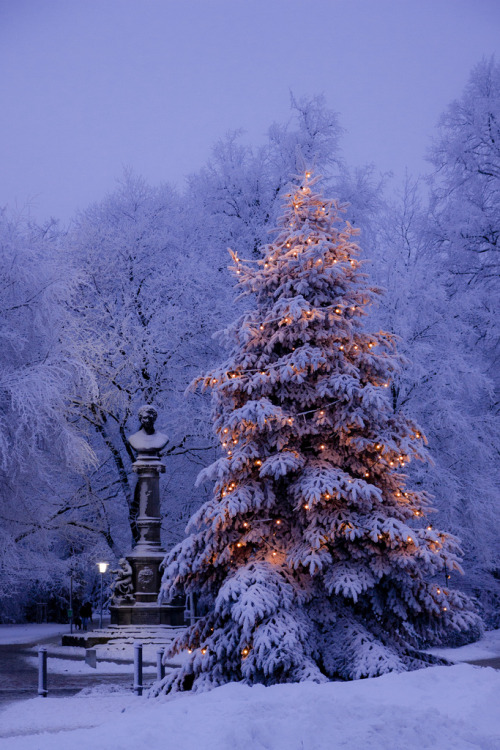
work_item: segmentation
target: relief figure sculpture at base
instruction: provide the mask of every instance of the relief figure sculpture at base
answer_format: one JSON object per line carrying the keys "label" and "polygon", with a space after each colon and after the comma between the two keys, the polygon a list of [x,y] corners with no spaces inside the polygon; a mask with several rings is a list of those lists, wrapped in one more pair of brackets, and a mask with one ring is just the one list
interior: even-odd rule
{"label": "relief figure sculpture at base", "polygon": [[133,570],[126,558],[121,558],[119,561],[120,568],[109,571],[116,576],[112,586],[112,604],[116,605],[123,604],[132,604],[135,602],[134,595],[133,580],[132,582]]}

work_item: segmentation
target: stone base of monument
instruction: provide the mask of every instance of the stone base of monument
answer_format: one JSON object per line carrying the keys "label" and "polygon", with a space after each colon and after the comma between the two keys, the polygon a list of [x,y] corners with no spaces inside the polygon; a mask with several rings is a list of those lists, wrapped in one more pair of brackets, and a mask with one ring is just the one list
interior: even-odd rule
{"label": "stone base of monument", "polygon": [[[182,627],[131,625],[133,626],[110,626],[86,632],[78,631],[71,634],[62,635],[62,647],[98,648],[98,659],[111,657],[119,660],[123,658],[130,658],[133,653],[133,646],[138,640],[143,644],[144,648],[148,649],[153,661],[156,661],[156,650],[169,645],[173,639],[186,629]],[[55,657],[62,654],[54,653]]]}
{"label": "stone base of monument", "polygon": [[[130,554],[126,556],[132,568],[132,574],[133,596],[136,606],[148,604],[157,607],[157,600],[161,582],[160,564],[163,560],[166,553],[161,547],[149,547],[145,545],[138,544]],[[118,607],[127,606],[127,602],[119,602]]]}
{"label": "stone base of monument", "polygon": [[156,605],[153,603],[136,603],[132,605],[125,605],[113,606],[110,608],[111,616],[111,625],[125,626],[126,625],[158,625],[181,626],[185,625],[184,618],[185,607],[174,605]]}
{"label": "stone base of monument", "polygon": [[161,625],[184,626],[184,607],[177,602],[162,606],[157,603],[161,580],[160,565],[165,555],[165,551],[158,546],[139,543],[133,551],[126,558],[130,564],[132,571],[132,583],[133,593],[128,596],[115,598],[110,608],[111,616],[111,625],[123,626],[128,625]]}

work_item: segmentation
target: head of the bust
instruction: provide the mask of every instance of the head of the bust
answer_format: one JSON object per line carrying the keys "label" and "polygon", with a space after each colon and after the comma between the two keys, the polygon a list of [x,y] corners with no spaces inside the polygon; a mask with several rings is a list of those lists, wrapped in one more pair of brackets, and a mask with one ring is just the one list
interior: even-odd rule
{"label": "head of the bust", "polygon": [[155,432],[154,423],[157,417],[157,411],[153,406],[149,405],[145,405],[140,408],[138,412],[139,420],[144,431],[148,434],[152,434]]}

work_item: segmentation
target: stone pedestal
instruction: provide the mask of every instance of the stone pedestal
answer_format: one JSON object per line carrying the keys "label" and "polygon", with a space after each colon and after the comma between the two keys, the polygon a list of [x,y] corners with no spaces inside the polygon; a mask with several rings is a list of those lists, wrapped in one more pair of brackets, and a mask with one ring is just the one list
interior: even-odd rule
{"label": "stone pedestal", "polygon": [[124,605],[113,607],[111,609],[111,625],[158,625],[181,626],[185,625],[184,614],[184,607],[173,605],[154,605],[148,606],[135,604],[130,606]]}
{"label": "stone pedestal", "polygon": [[[126,598],[114,597],[111,609],[111,625],[157,625],[161,624],[176,625],[184,624],[183,614],[184,607],[173,604],[160,606],[157,602],[161,581],[160,565],[166,553],[161,544],[161,522],[159,476],[166,470],[160,458],[160,451],[167,443],[167,436],[154,430],[155,411],[152,407],[144,407],[140,410],[139,415],[143,428],[129,438],[129,443],[139,453],[132,469],[139,475],[135,491],[138,508],[138,515],[136,521],[139,532],[139,540],[130,554],[126,557],[132,569],[132,581],[133,595]],[[143,415],[148,411],[154,412],[154,416]]]}

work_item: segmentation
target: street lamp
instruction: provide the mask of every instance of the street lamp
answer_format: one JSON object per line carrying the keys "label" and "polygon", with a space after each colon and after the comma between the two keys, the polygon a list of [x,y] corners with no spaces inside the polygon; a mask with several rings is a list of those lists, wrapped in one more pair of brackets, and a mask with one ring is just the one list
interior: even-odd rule
{"label": "street lamp", "polygon": [[105,562],[99,562],[97,563],[100,575],[100,617],[99,626],[102,630],[103,622],[103,576],[106,572],[109,565],[109,563]]}

